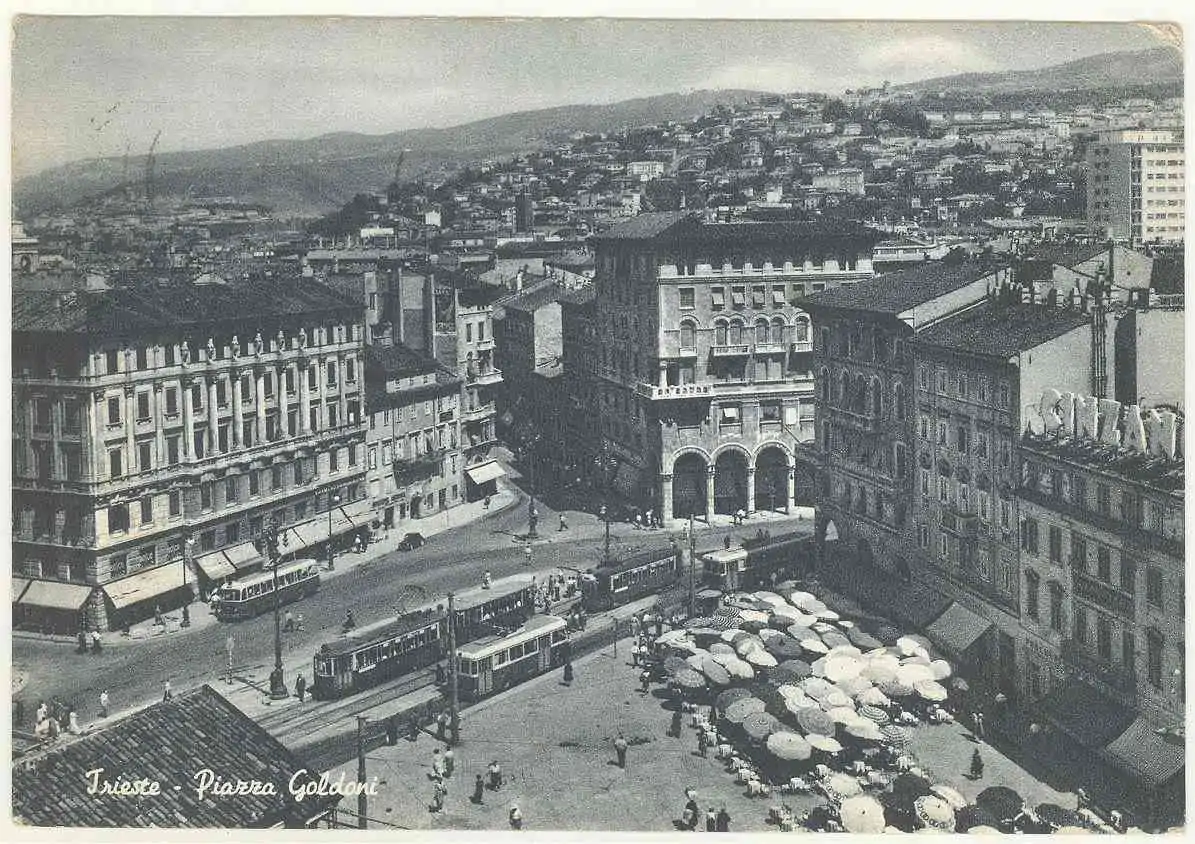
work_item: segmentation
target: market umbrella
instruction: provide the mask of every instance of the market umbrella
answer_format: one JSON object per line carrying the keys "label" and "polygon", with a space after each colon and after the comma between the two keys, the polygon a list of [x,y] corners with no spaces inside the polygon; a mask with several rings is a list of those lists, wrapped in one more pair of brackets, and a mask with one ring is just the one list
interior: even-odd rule
{"label": "market umbrella", "polygon": [[891,698],[906,697],[914,693],[914,687],[898,679],[892,679],[892,680],[877,682],[877,686],[883,693]]}
{"label": "market umbrella", "polygon": [[788,635],[798,641],[807,637],[814,635],[809,625],[798,622],[795,622],[786,628]]}
{"label": "market umbrella", "polygon": [[787,669],[778,666],[769,668],[766,679],[769,684],[775,686],[796,683],[801,679],[797,674]]}
{"label": "market umbrella", "polygon": [[882,741],[884,737],[881,731],[874,722],[861,718],[848,724],[844,728],[847,735],[862,741],[866,741],[877,742]]}
{"label": "market umbrella", "polygon": [[[901,665],[917,664],[928,668],[933,661],[927,652],[921,651],[914,655],[901,658]],[[930,671],[932,677],[932,669]]]}
{"label": "market umbrella", "polygon": [[823,608],[812,613],[824,621],[837,621],[841,619],[840,614],[828,608]]}
{"label": "market umbrella", "polygon": [[835,689],[833,685],[822,677],[811,676],[801,681],[800,685],[807,695],[819,701]]}
{"label": "market umbrella", "polygon": [[720,630],[712,627],[693,627],[688,630],[699,645],[705,646],[715,641],[720,641]]}
{"label": "market umbrella", "polygon": [[905,807],[910,807],[916,799],[933,794],[931,783],[926,778],[910,773],[902,773],[894,779],[891,785],[891,793],[898,803]]}
{"label": "market umbrella", "polygon": [[732,723],[741,724],[748,715],[764,711],[765,705],[763,701],[753,696],[749,696],[731,703],[724,711],[725,718]]}
{"label": "market umbrella", "polygon": [[735,637],[745,634],[745,631],[738,627],[734,627],[723,631],[721,635],[722,641],[728,644],[732,643]]}
{"label": "market umbrella", "polygon": [[[803,689],[799,685],[791,684],[780,684],[775,691],[786,699],[795,699],[808,701],[809,700]],[[812,705],[811,700],[807,705]]]}
{"label": "market umbrella", "polygon": [[822,708],[828,711],[831,708],[854,708],[853,700],[846,694],[837,688],[833,688],[830,692],[825,695],[820,701]]}
{"label": "market umbrella", "polygon": [[737,619],[739,612],[738,607],[720,606],[714,610],[714,617],[721,617],[733,619]]}
{"label": "market umbrella", "polygon": [[676,629],[665,632],[655,639],[656,644],[666,645],[685,640],[687,637],[687,631],[680,629]]}
{"label": "market umbrella", "polygon": [[843,829],[848,833],[859,834],[875,834],[883,832],[885,825],[885,820],[883,808],[877,799],[869,795],[860,794],[844,799],[839,809],[839,814]]}
{"label": "market umbrella", "polygon": [[806,612],[811,612],[806,607],[821,603],[818,598],[809,592],[801,591],[795,591],[790,596],[790,601],[796,607]]}
{"label": "market umbrella", "polygon": [[799,643],[801,648],[806,652],[815,655],[823,655],[828,653],[829,647],[817,636],[811,634],[801,639]]}
{"label": "market umbrella", "polygon": [[835,798],[840,800],[860,794],[862,790],[857,780],[853,777],[841,772],[832,772],[823,781],[823,787]]}
{"label": "market umbrella", "polygon": [[860,671],[861,675],[878,684],[883,682],[895,680],[897,671],[900,667],[897,659],[887,654],[874,656],[869,654],[866,658],[865,663]]}
{"label": "market umbrella", "polygon": [[847,630],[846,634],[851,643],[864,650],[870,650],[882,646],[882,642],[856,626]]}
{"label": "market umbrella", "polygon": [[1080,820],[1076,812],[1053,803],[1041,803],[1033,810],[1033,814],[1040,820],[1056,828],[1078,825]]}
{"label": "market umbrella", "polygon": [[890,624],[883,622],[868,626],[870,634],[885,644],[893,644],[902,636],[901,632],[895,627]]}
{"label": "market umbrella", "polygon": [[768,651],[779,658],[785,660],[801,656],[804,652],[799,643],[791,637],[783,634],[777,637],[772,637],[765,642],[765,646]]}
{"label": "market umbrella", "polygon": [[782,606],[778,605],[772,605],[770,612],[770,621],[771,625],[781,630],[805,617],[801,611],[787,604]]}
{"label": "market umbrella", "polygon": [[918,798],[914,803],[914,814],[924,827],[949,832],[955,831],[956,824],[955,811],[945,800],[935,795],[929,795]]}
{"label": "market umbrella", "polygon": [[964,807],[956,811],[956,826],[959,831],[975,832],[976,830],[985,831],[985,828],[995,831],[1000,824],[1000,820],[987,810],[972,804]]}
{"label": "market umbrella", "polygon": [[730,676],[724,667],[710,656],[703,657],[702,665],[700,669],[710,683],[716,686],[724,687],[730,684]]}
{"label": "market umbrella", "polygon": [[705,687],[705,677],[701,674],[687,666],[683,669],[676,672],[672,678],[672,682],[683,689],[693,690]]}
{"label": "market umbrella", "polygon": [[825,603],[818,599],[811,601],[807,601],[805,605],[800,608],[805,612],[816,616],[820,612],[827,609]]}
{"label": "market umbrella", "polygon": [[880,726],[888,724],[891,720],[886,712],[877,706],[865,704],[861,704],[858,711],[860,716],[869,720]]}
{"label": "market umbrella", "polygon": [[836,706],[826,710],[826,714],[837,724],[847,725],[858,720],[859,716],[853,708],[848,706]]}
{"label": "market umbrella", "polygon": [[949,663],[943,659],[936,659],[931,661],[930,666],[934,679],[940,681],[950,677],[952,673],[952,669]]}
{"label": "market umbrella", "polygon": [[797,675],[802,679],[811,676],[811,668],[810,664],[802,660],[796,659],[788,659],[780,663],[780,667],[792,672]]}
{"label": "market umbrella", "polygon": [[806,738],[812,748],[832,755],[841,752],[843,749],[842,745],[837,740],[830,736],[817,733],[810,733]]}
{"label": "market umbrella", "polygon": [[786,640],[790,638],[781,630],[770,627],[759,630],[757,634],[766,647],[771,642],[775,640]]}
{"label": "market umbrella", "polygon": [[664,659],[663,663],[663,667],[666,672],[673,674],[690,667],[684,658],[676,656],[669,656]]}
{"label": "market umbrella", "polygon": [[921,643],[906,635],[899,638],[895,644],[902,656],[913,656],[925,650]]}
{"label": "market umbrella", "polygon": [[862,660],[865,656],[863,651],[853,644],[847,643],[845,644],[838,644],[832,647],[828,656],[846,656]]}
{"label": "market umbrella", "polygon": [[838,627],[847,632],[849,637],[849,631],[855,627],[855,622],[848,619],[841,619],[837,621]]}
{"label": "market umbrella", "polygon": [[999,820],[1007,820],[1013,818],[1022,811],[1024,804],[1023,798],[1014,790],[1005,786],[991,786],[980,792],[975,801],[976,805],[986,810]]}
{"label": "market umbrella", "polygon": [[835,684],[845,693],[852,696],[857,695],[873,687],[871,681],[861,676],[855,677],[850,677],[839,681]]}
{"label": "market umbrella", "polygon": [[862,691],[855,700],[862,705],[869,705],[875,707],[885,707],[890,705],[891,701],[880,689],[873,687]]}
{"label": "market umbrella", "polygon": [[745,658],[747,654],[753,651],[766,651],[762,641],[758,637],[750,636],[750,638],[744,638],[739,640],[734,643],[735,650],[738,656]]}
{"label": "market umbrella", "polygon": [[932,793],[946,801],[956,812],[968,805],[968,800],[956,789],[951,786],[943,784],[937,784],[930,787]]}
{"label": "market umbrella", "polygon": [[725,598],[725,605],[743,610],[753,610],[757,609],[757,603],[751,595],[743,593],[733,593]]}
{"label": "market umbrella", "polygon": [[835,723],[828,715],[819,708],[808,707],[800,709],[797,715],[797,721],[806,734],[815,733],[826,735],[832,735],[835,730]]}
{"label": "market umbrella", "polygon": [[736,657],[724,657],[722,663],[724,667],[732,678],[745,679],[749,680],[754,678],[755,674],[754,670],[750,664],[743,660]]}
{"label": "market umbrella", "polygon": [[789,594],[796,589],[798,582],[792,579],[786,579],[774,585],[773,589],[782,594]]}
{"label": "market umbrella", "polygon": [[693,654],[685,658],[684,661],[687,665],[695,670],[700,671],[702,670],[704,660],[710,656],[706,650],[702,652]]}
{"label": "market umbrella", "polygon": [[784,709],[800,723],[800,716],[807,710],[820,710],[816,703],[807,697],[798,697],[784,696],[783,701]]}
{"label": "market umbrella", "polygon": [[959,691],[965,692],[971,690],[966,680],[960,677],[954,677],[951,681],[951,687]]}
{"label": "market umbrella", "polygon": [[826,658],[824,669],[824,676],[829,680],[836,683],[844,679],[859,676],[863,666],[860,659],[844,654],[832,654]]}
{"label": "market umbrella", "polygon": [[752,740],[763,741],[772,733],[780,729],[782,725],[774,716],[764,711],[749,714],[743,721],[742,726],[744,731]]}
{"label": "market umbrella", "polygon": [[769,613],[764,611],[751,609],[743,609],[740,614],[740,621],[743,626],[751,625],[759,627],[766,627],[769,621]]}
{"label": "market umbrella", "polygon": [[723,654],[733,656],[735,655],[735,651],[732,645],[725,642],[720,641],[712,643],[709,647],[709,652],[712,654]]}
{"label": "market umbrella", "polygon": [[715,699],[715,706],[719,711],[724,712],[733,703],[739,700],[752,697],[751,693],[747,689],[738,687],[727,689],[719,693]]}
{"label": "market umbrella", "polygon": [[747,650],[744,659],[754,667],[771,668],[778,665],[776,658],[771,654],[762,648]]}
{"label": "market umbrella", "polygon": [[767,737],[766,747],[769,752],[778,759],[786,761],[802,761],[810,758],[812,749],[808,741],[797,733],[782,730],[773,733]]}
{"label": "market umbrella", "polygon": [[775,592],[763,590],[753,593],[753,597],[758,601],[763,601],[769,603],[778,602],[781,604],[786,604],[789,602],[780,595]]}
{"label": "market umbrella", "polygon": [[928,701],[938,702],[945,701],[949,695],[946,688],[936,681],[923,681],[915,685],[915,691],[919,696]]}
{"label": "market umbrella", "polygon": [[915,664],[902,664],[897,670],[896,679],[910,686],[915,686],[919,683],[928,681],[934,682],[933,673],[927,665]]}
{"label": "market umbrella", "polygon": [[696,596],[698,599],[707,600],[721,598],[723,593],[719,590],[711,588],[707,588],[699,591]]}
{"label": "market umbrella", "polygon": [[814,622],[810,625],[812,631],[820,635],[832,632],[838,634],[837,628],[833,625],[826,621],[818,620],[815,618]]}
{"label": "market umbrella", "polygon": [[894,725],[888,725],[878,729],[884,741],[895,748],[901,749],[909,746],[910,742],[907,732],[901,727]]}

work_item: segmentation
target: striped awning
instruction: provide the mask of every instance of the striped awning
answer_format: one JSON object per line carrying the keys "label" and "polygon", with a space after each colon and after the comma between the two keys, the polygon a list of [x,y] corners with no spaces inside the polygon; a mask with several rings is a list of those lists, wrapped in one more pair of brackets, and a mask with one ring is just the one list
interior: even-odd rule
{"label": "striped awning", "polygon": [[1124,732],[1107,746],[1104,753],[1114,764],[1129,771],[1152,785],[1160,785],[1170,780],[1182,770],[1185,764],[1184,744],[1168,740],[1158,732],[1158,728],[1142,717],[1138,717]]}

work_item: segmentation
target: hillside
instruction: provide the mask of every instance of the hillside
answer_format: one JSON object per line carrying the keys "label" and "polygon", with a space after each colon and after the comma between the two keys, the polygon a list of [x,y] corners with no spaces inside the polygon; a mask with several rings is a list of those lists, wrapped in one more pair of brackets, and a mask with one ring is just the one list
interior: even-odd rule
{"label": "hillside", "polygon": [[1093,89],[1182,81],[1183,76],[1183,57],[1181,52],[1168,46],[1144,50],[1107,53],[1033,70],[984,73],[970,73],[939,77],[895,86],[899,89],[920,91],[959,90],[987,93],[1035,90]]}
{"label": "hillside", "polygon": [[[287,213],[318,214],[339,207],[358,192],[382,188],[390,181],[398,151],[407,148],[403,172],[405,178],[534,149],[577,132],[599,132],[697,117],[719,104],[734,104],[759,96],[759,92],[736,90],[700,91],[682,94],[670,94],[601,105],[575,105],[509,114],[452,127],[409,130],[381,135],[340,132],[302,140],[272,140],[226,148],[158,154],[156,193],[165,196],[235,196],[243,201],[263,204]],[[21,179],[14,185],[14,200],[21,214],[70,205],[85,197],[100,194],[119,185],[123,175],[123,159],[114,157],[75,162]],[[142,173],[144,158],[131,162],[132,173]]]}

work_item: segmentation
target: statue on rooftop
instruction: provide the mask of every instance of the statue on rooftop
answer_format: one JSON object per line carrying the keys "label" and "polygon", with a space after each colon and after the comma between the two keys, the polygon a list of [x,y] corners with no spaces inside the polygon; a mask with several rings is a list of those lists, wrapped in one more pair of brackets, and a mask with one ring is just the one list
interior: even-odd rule
{"label": "statue on rooftop", "polygon": [[214,339],[209,337],[206,348],[207,358],[208,362],[215,360],[216,356],[216,347],[214,343]]}
{"label": "statue on rooftop", "polygon": [[241,349],[239,339],[237,335],[233,335],[231,343],[231,355],[234,359],[239,358]]}
{"label": "statue on rooftop", "polygon": [[191,361],[190,341],[188,337],[182,342],[180,352],[183,365],[188,365]]}
{"label": "statue on rooftop", "polygon": [[264,345],[264,341],[260,329],[256,334],[253,340],[254,355],[260,357],[263,351]]}

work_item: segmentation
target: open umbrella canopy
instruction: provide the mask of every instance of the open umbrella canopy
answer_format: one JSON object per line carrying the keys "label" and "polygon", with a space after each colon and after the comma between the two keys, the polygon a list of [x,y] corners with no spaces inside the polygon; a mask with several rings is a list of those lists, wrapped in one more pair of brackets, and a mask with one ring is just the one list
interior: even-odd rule
{"label": "open umbrella canopy", "polygon": [[934,682],[933,674],[928,665],[913,663],[911,664],[902,664],[897,670],[896,676],[897,680],[914,687],[919,683],[924,682]]}
{"label": "open umbrella canopy", "polygon": [[684,661],[687,665],[695,670],[701,671],[703,666],[704,660],[710,656],[708,652],[704,651],[703,652],[693,654],[685,658]]}
{"label": "open umbrella canopy", "polygon": [[782,730],[774,732],[767,737],[766,747],[769,752],[778,759],[786,761],[801,761],[810,758],[812,749],[808,741],[797,733]]}
{"label": "open umbrella canopy", "polygon": [[803,700],[807,702],[807,705],[815,705],[808,698],[804,691],[799,685],[791,684],[783,684],[778,686],[776,690],[783,698],[788,699]]}
{"label": "open umbrella canopy", "polygon": [[711,588],[706,588],[697,592],[696,597],[703,600],[709,600],[721,598],[723,593],[719,590]]}
{"label": "open umbrella canopy", "polygon": [[832,735],[835,730],[835,723],[826,713],[817,708],[801,708],[797,715],[797,720],[801,727],[807,734],[816,733],[824,735]]}
{"label": "open umbrella canopy", "polygon": [[894,725],[888,725],[878,729],[884,742],[898,749],[908,747],[910,741],[907,732],[901,727]]}
{"label": "open umbrella canopy", "polygon": [[951,786],[943,784],[937,784],[930,787],[932,793],[946,801],[956,812],[968,805],[968,800],[956,789]]}
{"label": "open umbrella canopy", "polygon": [[709,647],[709,652],[712,654],[723,654],[733,656],[735,655],[735,650],[730,644],[721,641],[712,643]]}
{"label": "open umbrella canopy", "polygon": [[748,715],[764,711],[765,702],[753,696],[749,696],[733,702],[724,711],[724,717],[732,723],[741,724]]}
{"label": "open umbrella canopy", "polygon": [[670,644],[686,640],[688,635],[687,631],[680,629],[674,629],[666,632],[655,639],[656,644]]}
{"label": "open umbrella canopy", "polygon": [[826,657],[823,674],[829,680],[836,683],[842,680],[859,676],[863,666],[859,658],[845,654],[832,654]]}
{"label": "open umbrella canopy", "polygon": [[853,777],[841,772],[832,772],[823,781],[824,788],[836,798],[840,800],[860,794],[862,789],[857,780]]}
{"label": "open umbrella canopy", "polygon": [[833,685],[822,677],[812,676],[803,680],[800,685],[807,695],[819,701],[835,689]]}
{"label": "open umbrella canopy", "polygon": [[857,695],[873,687],[871,681],[861,676],[855,677],[850,677],[837,681],[836,685],[845,693],[852,696]]}
{"label": "open umbrella canopy", "polygon": [[737,657],[723,657],[722,664],[731,677],[740,679],[749,680],[754,678],[755,674],[753,667],[747,662]]}
{"label": "open umbrella canopy", "polygon": [[734,593],[725,597],[724,602],[727,606],[737,608],[741,610],[754,610],[758,608],[758,604],[751,595],[743,593]]}
{"label": "open umbrella canopy", "polygon": [[765,643],[765,648],[771,653],[781,659],[785,660],[801,656],[804,652],[799,643],[792,638],[786,635],[782,635],[769,638]]}
{"label": "open umbrella canopy", "polygon": [[736,636],[744,635],[747,632],[738,627],[735,627],[724,630],[721,636],[722,641],[728,644],[731,644]]}
{"label": "open umbrella canopy", "polygon": [[970,690],[969,684],[963,677],[954,677],[951,681],[951,687],[959,691],[965,692]]}
{"label": "open umbrella canopy", "polygon": [[1023,798],[1014,790],[1005,786],[991,786],[980,792],[975,801],[976,805],[984,809],[999,820],[1007,820],[1013,818],[1022,811],[1024,804]]}
{"label": "open umbrella canopy", "polygon": [[672,681],[683,689],[697,689],[705,687],[705,677],[701,674],[687,666],[673,674]]}
{"label": "open umbrella canopy", "polygon": [[766,681],[771,685],[776,686],[798,683],[801,678],[796,674],[788,669],[779,666],[768,669]]}
{"label": "open umbrella canopy", "polygon": [[700,669],[710,684],[721,687],[729,685],[731,679],[729,674],[723,666],[710,656],[705,656]]}
{"label": "open umbrella canopy", "polygon": [[800,646],[806,653],[811,654],[816,658],[819,655],[824,655],[828,653],[829,647],[816,635],[811,633],[799,641]]}
{"label": "open umbrella canopy", "polygon": [[820,711],[820,707],[817,706],[816,702],[806,697],[797,697],[785,696],[783,700],[784,709],[800,723],[800,716],[807,710]]}
{"label": "open umbrella canopy", "polygon": [[742,722],[742,726],[746,734],[753,740],[762,741],[782,727],[780,723],[772,714],[762,711],[749,714]]}
{"label": "open umbrella canopy", "polygon": [[913,686],[898,679],[877,682],[877,687],[886,695],[891,698],[906,697],[913,694],[914,690]]}
{"label": "open umbrella canopy", "polygon": [[770,622],[772,626],[782,630],[806,616],[801,611],[790,605],[786,604],[784,605],[771,605],[770,610]]}
{"label": "open umbrella canopy", "polygon": [[765,668],[777,667],[778,663],[775,657],[767,651],[761,648],[754,648],[746,652],[744,659],[753,666]]}
{"label": "open umbrella canopy", "polygon": [[831,708],[850,708],[853,710],[854,705],[853,701],[849,695],[845,694],[842,690],[835,687],[820,700],[821,707],[827,711]]}
{"label": "open umbrella canopy", "polygon": [[956,811],[956,826],[959,832],[977,832],[982,833],[989,829],[995,832],[999,832],[997,828],[1000,824],[1000,819],[996,817],[986,810],[976,805],[968,805]]}
{"label": "open umbrella canopy", "polygon": [[811,667],[809,663],[799,659],[787,659],[780,663],[780,667],[792,672],[803,679],[807,677],[811,676]]}
{"label": "open umbrella canopy", "polygon": [[900,667],[898,659],[887,654],[874,655],[868,654],[864,665],[861,669],[861,675],[878,684],[883,682],[895,680],[897,671]]}
{"label": "open umbrella canopy", "polygon": [[846,725],[856,721],[860,717],[852,707],[846,706],[836,706],[826,710],[826,714],[832,719],[835,724],[839,724]]}
{"label": "open umbrella canopy", "polygon": [[927,795],[916,799],[914,803],[914,814],[924,827],[949,832],[955,831],[956,824],[955,811],[946,801],[935,795]]}
{"label": "open umbrella canopy", "polygon": [[768,627],[760,630],[757,634],[766,647],[771,642],[775,640],[788,640],[789,638],[783,630]]}
{"label": "open umbrella canopy", "polygon": [[911,807],[913,802],[917,799],[932,794],[932,785],[926,778],[910,773],[903,773],[896,777],[891,784],[891,793],[898,803],[905,807]]}
{"label": "open umbrella canopy", "polygon": [[884,832],[885,820],[883,808],[879,802],[873,796],[860,794],[844,799],[839,809],[839,814],[843,829],[848,833],[859,834],[875,834]]}
{"label": "open umbrella canopy", "polygon": [[890,719],[886,711],[877,706],[865,704],[859,706],[858,714],[862,717],[867,719],[880,726],[888,724]]}
{"label": "open umbrella canopy", "polygon": [[886,707],[890,705],[891,701],[879,688],[871,687],[859,693],[856,699],[859,704],[864,705],[869,705],[875,707]]}
{"label": "open umbrella canopy", "polygon": [[751,693],[747,689],[740,687],[734,687],[720,692],[715,699],[715,705],[718,710],[724,713],[729,706],[739,700],[752,697]]}
{"label": "open umbrella canopy", "polygon": [[1057,804],[1051,803],[1041,803],[1033,811],[1039,820],[1056,828],[1079,825],[1080,820],[1078,814]]}
{"label": "open umbrella canopy", "polygon": [[941,682],[952,675],[952,669],[949,663],[943,659],[933,659],[930,664],[930,668],[934,679]]}
{"label": "open umbrella canopy", "polygon": [[793,623],[786,628],[787,634],[798,641],[807,637],[817,635],[813,633],[809,624],[805,624],[798,621]]}
{"label": "open umbrella canopy", "polygon": [[896,647],[903,656],[912,656],[924,651],[925,649],[920,642],[915,640],[910,636],[906,635],[899,638],[896,642]]}
{"label": "open umbrella canopy", "polygon": [[820,600],[814,595],[805,591],[795,591],[790,596],[791,603],[798,608],[806,612],[810,612],[807,606],[821,604]]}
{"label": "open umbrella canopy", "polygon": [[823,621],[837,621],[841,619],[840,614],[831,609],[822,607],[824,608],[817,610],[813,614]]}
{"label": "open umbrella canopy", "polygon": [[1091,830],[1085,828],[1080,826],[1069,825],[1055,829],[1053,834],[1091,834]]}
{"label": "open umbrella canopy", "polygon": [[688,630],[698,644],[704,647],[715,641],[720,641],[720,630],[713,627],[693,627]]}
{"label": "open umbrella canopy", "polygon": [[723,617],[737,620],[739,612],[738,608],[724,605],[716,608],[714,612],[714,617]]}
{"label": "open umbrella canopy", "polygon": [[826,633],[838,633],[837,627],[827,621],[819,620],[815,618],[814,622],[810,625],[811,629],[820,636]]}
{"label": "open umbrella canopy", "polygon": [[740,621],[743,626],[752,625],[760,627],[768,626],[769,618],[769,613],[765,611],[750,609],[743,609],[740,613]]}
{"label": "open umbrella canopy", "polygon": [[838,627],[849,634],[849,631],[855,627],[855,622],[848,619],[841,619],[836,622]]}
{"label": "open umbrella canopy", "polygon": [[832,647],[828,656],[841,656],[850,657],[862,660],[864,657],[864,652],[859,648],[853,644],[838,644]]}
{"label": "open umbrella canopy", "polygon": [[736,652],[740,657],[744,657],[752,651],[757,650],[761,651],[765,650],[762,640],[757,636],[750,634],[744,634],[742,638],[737,639],[733,644]]}
{"label": "open umbrella canopy", "polygon": [[843,726],[846,734],[861,741],[877,742],[882,741],[884,737],[878,726],[873,722],[862,718],[860,718]]}
{"label": "open umbrella canopy", "polygon": [[875,648],[881,647],[883,643],[858,627],[856,626],[847,630],[846,634],[851,643],[863,650],[871,650]]}
{"label": "open umbrella canopy", "polygon": [[946,688],[936,681],[924,681],[916,684],[914,688],[917,694],[924,699],[928,701],[938,702],[947,700],[948,694]]}
{"label": "open umbrella canopy", "polygon": [[812,748],[833,755],[839,753],[843,750],[843,746],[834,738],[824,734],[814,733],[810,733],[806,738]]}
{"label": "open umbrella canopy", "polygon": [[686,668],[690,667],[684,658],[677,656],[668,656],[663,663],[663,667],[666,672],[673,674]]}
{"label": "open umbrella canopy", "polygon": [[773,591],[758,591],[753,594],[754,599],[758,602],[770,604],[788,605],[788,600]]}

